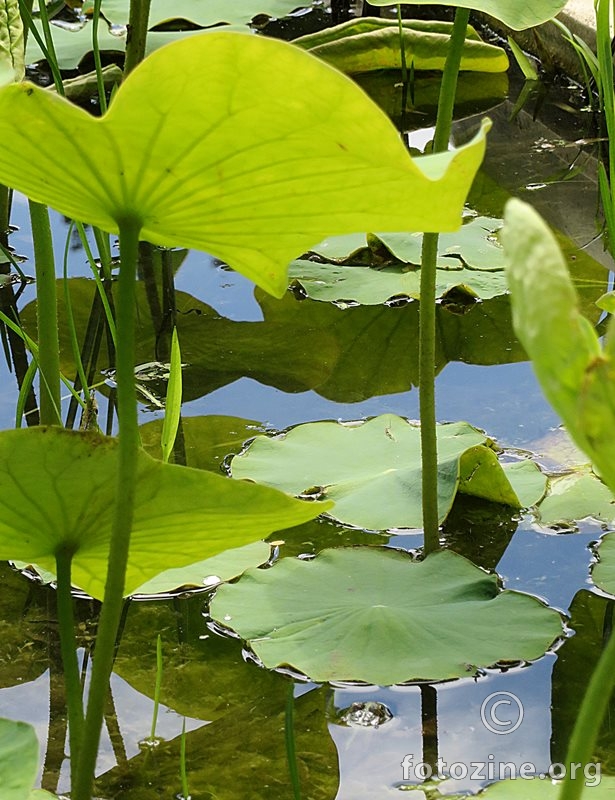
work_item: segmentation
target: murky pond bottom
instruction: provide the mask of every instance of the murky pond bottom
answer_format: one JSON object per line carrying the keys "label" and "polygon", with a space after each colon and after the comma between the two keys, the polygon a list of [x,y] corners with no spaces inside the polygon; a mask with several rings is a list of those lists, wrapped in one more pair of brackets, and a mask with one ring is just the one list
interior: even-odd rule
{"label": "murky pond bottom", "polygon": [[[476,791],[492,781],[521,774],[547,774],[551,765],[561,763],[583,691],[612,620],[612,600],[599,595],[587,579],[592,547],[606,528],[591,519],[562,530],[546,528],[509,508],[460,497],[442,528],[446,546],[500,576],[504,587],[533,594],[567,615],[568,635],[551,651],[533,663],[509,663],[450,681],[381,688],[359,684],[314,685],[289,672],[264,670],[238,639],[223,636],[208,616],[209,591],[128,602],[113,675],[98,766],[97,796],[110,800],[182,796],[182,761],[191,798],[293,798],[289,753],[294,749],[301,796],[313,800],[351,800],[397,797],[417,786],[445,794]],[[150,274],[171,274],[185,360],[182,454],[188,464],[220,469],[251,435],[317,420],[354,420],[389,413],[418,418],[416,348],[418,303],[349,307],[306,299],[294,291],[279,301],[263,296],[239,276],[202,253],[157,252],[143,264],[139,310],[142,315],[141,364],[165,362],[165,303],[151,318]],[[485,163],[469,200],[473,212],[498,218],[509,194],[522,195],[542,212],[566,245],[586,310],[609,285],[609,264],[596,230],[595,144],[584,144],[584,117],[561,111],[562,94],[553,105],[547,98],[536,120],[532,109],[517,111],[507,101],[489,113],[495,123]],[[511,330],[509,299],[498,295],[459,311],[441,303],[438,309],[438,420],[467,420],[506,447],[531,451],[548,470],[565,471],[571,462],[556,416],[545,402]],[[33,723],[42,745],[41,787],[67,792],[66,720],[53,591],[4,566],[0,572],[0,715]],[[312,555],[325,548],[357,544],[416,550],[422,543],[421,533],[375,534],[322,520],[274,534],[274,558]],[[78,329],[86,328],[93,292],[81,246],[73,236],[68,265]],[[160,376],[143,375],[140,412],[145,445],[157,440],[162,413]],[[99,604],[81,598],[76,601],[81,666],[86,681]],[[101,428],[114,392],[112,368],[102,353],[95,367]],[[13,425],[16,393],[13,374],[1,367],[0,422],[5,429]],[[12,246],[30,257],[24,201],[16,197]],[[613,732],[607,723],[601,734],[595,760],[604,774],[612,774]],[[32,325],[34,292],[28,285],[17,302],[25,325]],[[158,634],[161,638],[162,672],[159,713],[153,730]],[[55,217],[57,259],[61,264],[68,225]],[[460,139],[476,128],[475,118],[457,124]],[[586,765],[586,785],[597,782],[597,765]]]}

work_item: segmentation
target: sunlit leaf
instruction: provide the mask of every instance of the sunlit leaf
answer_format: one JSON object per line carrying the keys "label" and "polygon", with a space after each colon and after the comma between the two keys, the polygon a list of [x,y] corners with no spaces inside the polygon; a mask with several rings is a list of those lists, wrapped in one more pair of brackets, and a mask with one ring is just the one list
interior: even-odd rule
{"label": "sunlit leaf", "polygon": [[[457,0],[447,4],[454,7],[467,8],[487,14],[499,20],[515,30],[519,30],[539,25],[557,15],[566,5],[567,0],[535,0],[529,3],[524,0]],[[439,0],[402,0],[402,5],[421,5],[440,4]],[[376,7],[391,5],[390,0],[369,0],[369,5]]]}
{"label": "sunlit leaf", "polygon": [[[397,416],[387,413],[363,423],[346,424],[321,422],[303,424],[278,437],[257,436],[244,453],[231,459],[232,477],[251,479],[296,495],[311,495],[336,501],[330,515],[344,523],[374,530],[394,528],[418,528],[422,526],[420,428]],[[487,440],[484,434],[465,422],[438,425],[438,513],[440,522],[447,516],[458,490],[517,507],[521,504],[495,456],[487,461],[485,456]],[[544,490],[544,479],[539,477],[538,500]]]}
{"label": "sunlit leaf", "polygon": [[566,475],[551,478],[549,482],[549,493],[541,503],[539,510],[539,519],[542,524],[550,526],[559,525],[569,525],[576,521],[582,520],[589,517],[607,523],[615,522],[615,498],[609,488],[587,468],[580,469]]}
{"label": "sunlit leaf", "polygon": [[[55,556],[61,549],[73,551],[73,582],[94,597],[102,597],[106,573],[108,549],[116,495],[117,439],[52,428],[3,431],[0,435],[0,469],[4,477],[4,490],[0,498],[0,558],[27,561],[55,571]],[[265,487],[234,481],[209,472],[160,463],[141,451],[139,455],[134,518],[125,590],[128,595],[146,581],[170,567],[180,567],[262,538],[275,530],[298,524],[325,510],[324,506],[301,503]]]}
{"label": "sunlit leaf", "polygon": [[593,461],[599,473],[611,489],[615,491],[615,452],[612,433],[615,428],[615,369],[613,362],[614,329],[607,335],[603,352],[596,332],[580,311],[578,298],[569,276],[563,256],[552,233],[532,208],[518,200],[511,200],[507,206],[502,238],[508,261],[507,273],[512,295],[514,325],[520,339],[533,362],[534,368],[546,397],[563,419],[573,440]]}
{"label": "sunlit leaf", "polygon": [[[385,69],[399,70],[402,66],[399,28],[396,22],[374,18],[363,18],[350,21],[318,33],[295,39],[293,43],[305,49],[344,72],[353,74]],[[450,28],[435,23],[407,21],[403,26],[403,40],[406,63],[412,63],[416,71],[443,70],[450,40]],[[502,72],[508,69],[508,58],[502,48],[482,42],[479,37],[473,36],[465,39],[462,51],[460,69],[464,71],[489,72]]]}
{"label": "sunlit leaf", "polygon": [[[510,779],[499,781],[487,787],[477,796],[486,800],[525,800],[529,797],[533,800],[557,800],[561,793],[561,782],[546,780],[542,774],[531,779]],[[579,765],[575,773],[577,781],[582,781],[586,787],[590,787],[587,793],[594,800],[610,800],[615,789],[615,776],[601,776],[599,769],[600,764]],[[565,773],[563,765],[555,763],[552,768],[554,777],[563,777]]]}
{"label": "sunlit leaf", "polygon": [[489,666],[500,660],[534,659],[540,657],[561,633],[561,616],[527,595],[498,590],[498,580],[451,551],[441,551],[417,563],[401,552],[360,548],[324,551],[313,560],[284,559],[269,570],[249,570],[237,584],[221,586],[211,604],[211,615],[221,624],[233,629],[248,643],[265,665],[271,668],[288,664],[316,681],[359,680],[383,685],[418,679],[440,680],[472,674],[480,666]]}
{"label": "sunlit leaf", "polygon": [[[221,32],[202,34],[174,43],[150,55],[122,84],[107,114],[98,120],[58,97],[27,83],[5,87],[0,93],[0,181],[74,218],[116,233],[120,220],[130,218],[141,226],[141,236],[158,244],[187,246],[210,251],[272,293],[280,296],[286,288],[287,262],[326,235],[369,229],[455,230],[471,180],[483,156],[486,126],[470,144],[453,152],[412,160],[388,119],[351,81],[311,56],[286,43],[248,35]],[[185,75],[215,75],[208,81],[185,80]],[[268,103],[254,102],[266,94]]]}
{"label": "sunlit leaf", "polygon": [[0,718],[0,783],[3,800],[28,800],[29,796],[37,775],[39,758],[39,746],[34,728],[26,723]]}
{"label": "sunlit leaf", "polygon": [[1,0],[0,5],[0,86],[13,82],[21,81],[25,73],[23,25],[20,14],[18,0]]}

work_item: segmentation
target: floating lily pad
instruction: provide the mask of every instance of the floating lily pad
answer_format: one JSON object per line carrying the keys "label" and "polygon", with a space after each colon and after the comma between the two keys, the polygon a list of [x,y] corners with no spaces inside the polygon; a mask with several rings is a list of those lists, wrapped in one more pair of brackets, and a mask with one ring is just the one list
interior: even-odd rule
{"label": "floating lily pad", "polygon": [[[513,29],[518,30],[536,26],[553,18],[566,6],[566,0],[535,0],[531,3],[519,2],[519,0],[457,0],[448,4],[456,7],[467,8],[487,14],[503,22]],[[440,4],[440,0],[402,0],[402,5],[421,5]],[[369,4],[375,7],[387,6],[391,5],[390,0],[369,0]]]}
{"label": "floating lily pad", "polygon": [[615,596],[615,533],[609,533],[601,539],[598,549],[599,562],[593,566],[591,577],[593,581],[599,588],[612,595]]}
{"label": "floating lily pad", "polygon": [[39,758],[39,747],[35,731],[31,725],[24,723],[0,718],[0,783],[3,800],[28,800],[37,775]]}
{"label": "floating lily pad", "polygon": [[[422,526],[420,428],[398,416],[387,414],[356,424],[321,422],[300,425],[277,437],[257,436],[244,453],[231,460],[232,477],[251,479],[297,495],[310,495],[335,500],[335,506],[329,514],[343,523],[374,530],[393,528],[418,528]],[[490,457],[485,435],[468,424],[461,422],[438,425],[438,510],[440,522],[448,514],[458,489],[498,502],[504,502],[517,507],[523,506],[510,482],[519,476],[504,472],[494,456]],[[535,467],[534,503],[544,494],[544,479]]]}
{"label": "floating lily pad", "polygon": [[[291,263],[289,276],[299,283],[310,298],[327,301],[347,300],[365,304],[380,304],[393,297],[405,296],[418,299],[420,295],[420,275],[422,234],[404,233],[380,233],[329,238],[311,250],[319,256],[319,260],[298,259]],[[507,293],[507,284],[504,272],[504,254],[497,241],[495,232],[501,224],[501,220],[479,217],[465,225],[455,234],[440,235],[437,265],[436,291],[439,297],[456,288],[460,288],[472,296],[486,299]]]}
{"label": "floating lily pad", "polygon": [[[73,553],[73,582],[94,597],[102,597],[106,575],[108,550],[116,495],[117,439],[53,428],[37,429],[5,431],[0,434],[0,466],[4,489],[0,498],[0,558],[27,561],[55,571],[55,553],[68,547]],[[127,595],[163,570],[186,565],[262,538],[275,530],[311,519],[325,508],[299,502],[261,486],[237,482],[209,472],[160,463],[141,451],[139,455],[134,517],[125,589]]]}
{"label": "floating lily pad", "polygon": [[615,519],[615,498],[609,488],[587,467],[566,475],[553,477],[549,482],[549,493],[541,503],[539,509],[539,518],[541,523],[548,526],[561,525],[569,525],[575,521],[591,518],[607,523],[612,523]]}
{"label": "floating lily pad", "polygon": [[480,666],[487,667],[501,660],[531,660],[540,657],[562,632],[560,615],[527,595],[498,590],[497,577],[483,572],[464,558],[448,551],[438,552],[417,563],[398,551],[361,548],[326,550],[313,560],[284,559],[270,570],[249,570],[237,584],[221,586],[211,604],[212,618],[240,634],[269,669],[289,664],[315,681],[358,680],[384,685],[413,680],[442,680],[470,675]]}
{"label": "floating lily pad", "polygon": [[[399,70],[402,66],[399,28],[396,22],[374,18],[365,18],[346,22],[326,30],[295,39],[294,44],[307,50],[341,71],[351,74],[356,74],[386,69]],[[451,27],[437,23],[406,21],[402,26],[402,36],[406,61],[418,71],[443,70],[450,42]],[[460,71],[503,72],[508,69],[508,59],[504,50],[500,47],[482,42],[473,30],[474,35],[466,37],[462,50]]]}
{"label": "floating lily pad", "polygon": [[212,587],[222,582],[228,581],[240,576],[247,568],[261,566],[269,559],[271,552],[271,546],[262,540],[237,548],[225,551],[216,556],[179,568],[165,570],[135,589],[131,594],[161,594],[184,588],[195,588]]}
{"label": "floating lily pad", "polygon": [[[202,26],[212,26],[220,23],[239,24],[246,24],[259,14],[266,14],[271,17],[283,17],[302,5],[309,6],[309,2],[303,3],[299,0],[238,0],[230,3],[226,0],[207,0],[203,3],[196,0],[152,0],[150,9],[149,22],[150,28],[170,19],[184,19]],[[129,17],[130,0],[102,0],[102,10],[108,20],[117,25],[126,25]]]}

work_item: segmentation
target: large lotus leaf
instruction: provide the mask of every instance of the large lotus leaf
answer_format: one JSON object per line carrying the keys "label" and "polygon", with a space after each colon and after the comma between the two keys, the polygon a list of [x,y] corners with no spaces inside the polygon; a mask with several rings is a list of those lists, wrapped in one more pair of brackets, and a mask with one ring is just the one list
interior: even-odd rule
{"label": "large lotus leaf", "polygon": [[505,216],[506,221],[502,237],[507,259],[507,274],[512,295],[513,319],[518,336],[532,360],[536,373],[546,397],[563,419],[573,440],[591,459],[610,488],[615,491],[615,465],[612,432],[615,427],[615,373],[610,348],[614,337],[609,337],[603,353],[597,334],[590,323],[580,312],[578,299],[561,252],[550,230],[531,207],[517,200],[511,200],[507,206]]}
{"label": "large lotus leaf", "polygon": [[[337,41],[345,37],[368,33],[398,25],[398,22],[379,17],[362,17],[352,19],[337,25],[328,27],[293,39],[293,43],[304,48],[319,47],[326,44]],[[419,32],[444,34],[450,37],[454,26],[452,22],[439,20],[402,19],[401,23],[404,29]],[[481,37],[472,25],[468,25],[466,31],[466,40],[481,41]]]}
{"label": "large lotus leaf", "polygon": [[411,680],[440,680],[466,676],[480,666],[488,667],[500,660],[529,660],[539,658],[562,632],[560,615],[529,596],[508,591],[498,592],[497,576],[488,574],[451,551],[441,551],[418,563],[399,552],[359,548],[324,551],[313,560],[284,559],[269,570],[249,570],[237,584],[221,586],[211,604],[211,616],[243,637],[266,666],[271,668],[288,664],[308,675],[313,681],[358,680],[384,685]]}
{"label": "large lotus leaf", "polygon": [[615,536],[612,532],[602,538],[599,545],[598,551],[599,561],[593,566],[591,576],[594,584],[607,593],[615,596]]}
{"label": "large lotus leaf", "polygon": [[[473,142],[456,151],[412,160],[387,117],[348,79],[315,58],[286,43],[243,34],[218,32],[199,34],[156,50],[126,78],[105,117],[96,119],[57,96],[24,82],[0,89],[0,181],[68,215],[114,233],[126,218],[141,226],[141,237],[166,246],[187,246],[211,252],[275,295],[285,292],[287,262],[326,235],[369,229],[410,229],[441,231],[456,229],[467,192],[484,153],[486,122]],[[216,75],[211,81],[186,80],[186,75]]]}
{"label": "large lotus leaf", "polygon": [[6,719],[0,718],[0,784],[3,800],[28,800],[37,775],[39,758],[39,747],[35,731],[31,725]]}
{"label": "large lotus leaf", "polygon": [[20,14],[18,0],[1,0],[0,5],[0,86],[15,81],[21,81],[25,73],[24,50],[24,40],[23,27]]}
{"label": "large lotus leaf", "polygon": [[[301,285],[310,298],[326,301],[349,300],[365,305],[382,303],[394,297],[404,296],[418,299],[420,295],[420,274],[422,234],[402,233],[380,233],[367,235],[359,234],[341,237],[330,237],[312,249],[323,261],[300,259],[291,262],[289,275]],[[486,299],[507,293],[507,284],[504,272],[504,255],[495,238],[494,231],[500,224],[500,220],[478,217],[467,224],[454,234],[441,234],[439,241],[436,280],[436,296],[443,296],[456,287],[471,295]]]}
{"label": "large lotus leaf", "polygon": [[559,525],[569,525],[576,521],[590,517],[606,523],[612,523],[615,519],[615,498],[609,488],[587,468],[580,468],[569,474],[554,477],[549,480],[549,493],[541,503],[539,510],[539,519],[542,524],[550,526]]}
{"label": "large lotus leaf", "polygon": [[[328,29],[325,42],[319,34],[294,39],[294,44],[300,46],[345,73],[355,74],[384,69],[400,69],[402,65],[399,27],[390,21],[388,25],[382,25],[381,21],[361,20],[343,24],[337,28],[337,37],[333,37],[336,28]],[[419,26],[405,25],[402,33],[406,63],[412,63],[416,71],[443,70],[450,42],[450,33],[430,30],[427,25]],[[508,59],[503,49],[483,42],[474,38],[466,38],[462,51],[460,69],[465,71],[486,72],[505,72],[508,68]]]}
{"label": "large lotus leaf", "polygon": [[[420,428],[397,415],[385,414],[360,424],[321,422],[303,424],[278,437],[257,436],[244,453],[231,459],[232,477],[251,479],[296,495],[310,495],[335,500],[335,506],[329,514],[343,523],[374,530],[394,528],[418,528],[422,526]],[[438,426],[438,515],[441,522],[450,510],[461,480],[465,491],[472,492],[471,476],[476,473],[479,493],[486,499],[508,503],[520,507],[520,503],[497,461],[486,462],[483,449],[475,446],[487,444],[485,435],[466,423],[450,423]],[[491,472],[498,469],[498,480],[483,480],[483,472]]]}
{"label": "large lotus leaf", "polygon": [[[566,6],[566,0],[534,0],[530,4],[524,0],[455,0],[455,2],[445,4],[451,6],[465,8],[485,13],[499,20],[515,30],[519,30],[536,26],[553,18]],[[438,0],[402,0],[402,5],[444,5]],[[369,5],[377,7],[392,5],[388,0],[369,0]]]}
{"label": "large lotus leaf", "polygon": [[[52,428],[25,429],[0,433],[0,470],[4,477],[4,490],[0,499],[0,558],[28,561],[55,570],[55,555],[62,550],[73,551],[73,582],[94,597],[100,598],[103,594],[116,489],[117,439]],[[134,516],[125,589],[126,595],[163,570],[189,564],[259,539],[278,529],[295,525],[312,518],[325,508],[299,502],[265,487],[235,482],[209,472],[160,463],[141,451],[139,455]]]}

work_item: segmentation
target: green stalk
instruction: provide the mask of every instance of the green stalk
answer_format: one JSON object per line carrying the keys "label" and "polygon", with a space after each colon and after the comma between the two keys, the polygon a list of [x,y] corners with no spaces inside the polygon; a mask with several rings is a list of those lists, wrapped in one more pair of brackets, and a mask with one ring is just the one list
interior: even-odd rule
{"label": "green stalk", "polygon": [[92,24],[92,30],[93,42],[92,40],[94,62],[96,74],[99,100],[101,114],[104,114],[107,110],[106,96],[100,51],[100,46],[98,36],[98,32],[100,17],[101,0],[94,0],[94,6]]}
{"label": "green stalk", "polygon": [[182,795],[183,800],[190,800],[190,796],[187,776],[186,751],[186,720],[184,716],[183,720],[180,744],[180,777],[182,788]]}
{"label": "green stalk", "polygon": [[44,425],[61,425],[60,411],[61,405],[58,326],[55,267],[51,229],[48,210],[45,205],[29,201],[29,205],[33,237],[37,288],[37,312],[39,345],[38,352],[38,359],[40,374],[40,422]]}
{"label": "green stalk", "polygon": [[71,764],[71,780],[74,780],[78,756],[83,730],[83,702],[77,654],[73,605],[71,590],[71,565],[73,554],[65,549],[56,553],[57,585],[57,610],[60,638],[60,642],[68,715],[68,723]]}
{"label": "green stalk", "polygon": [[126,57],[124,69],[124,78],[144,59],[151,0],[131,0],[128,28],[128,33],[126,49]]}
{"label": "green stalk", "polygon": [[116,370],[117,384],[117,407],[119,426],[119,446],[116,503],[108,557],[105,589],[96,642],[86,716],[75,781],[72,787],[71,800],[90,800],[100,736],[109,682],[113,664],[115,642],[122,613],[125,579],[134,508],[139,438],[134,369],[135,351],[135,288],[140,222],[135,218],[127,217],[119,223],[121,265],[117,288],[117,336],[121,346],[117,352]]}
{"label": "green stalk", "polygon": [[0,244],[4,247],[8,247],[8,233],[10,221],[10,191],[8,187],[0,184]]}
{"label": "green stalk", "polygon": [[163,667],[162,658],[162,643],[160,633],[157,637],[156,654],[156,673],[154,693],[154,705],[150,735],[150,740],[154,740],[156,736],[156,732],[159,709]]}
{"label": "green stalk", "polygon": [[[422,479],[422,501],[424,536],[424,551],[426,555],[439,549],[437,461],[436,411],[435,402],[436,270],[438,243],[438,234],[426,232],[423,237],[420,297],[419,366],[419,390],[421,433]],[[457,8],[455,15],[454,25],[442,79],[433,145],[433,152],[447,151],[450,137],[458,74],[469,16],[469,9]]]}
{"label": "green stalk", "polygon": [[615,635],[611,635],[592,674],[577,716],[566,754],[566,776],[559,794],[559,800],[579,800],[584,788],[583,775],[572,780],[570,765],[575,762],[584,766],[592,760],[597,737],[608,706],[615,680]]}

